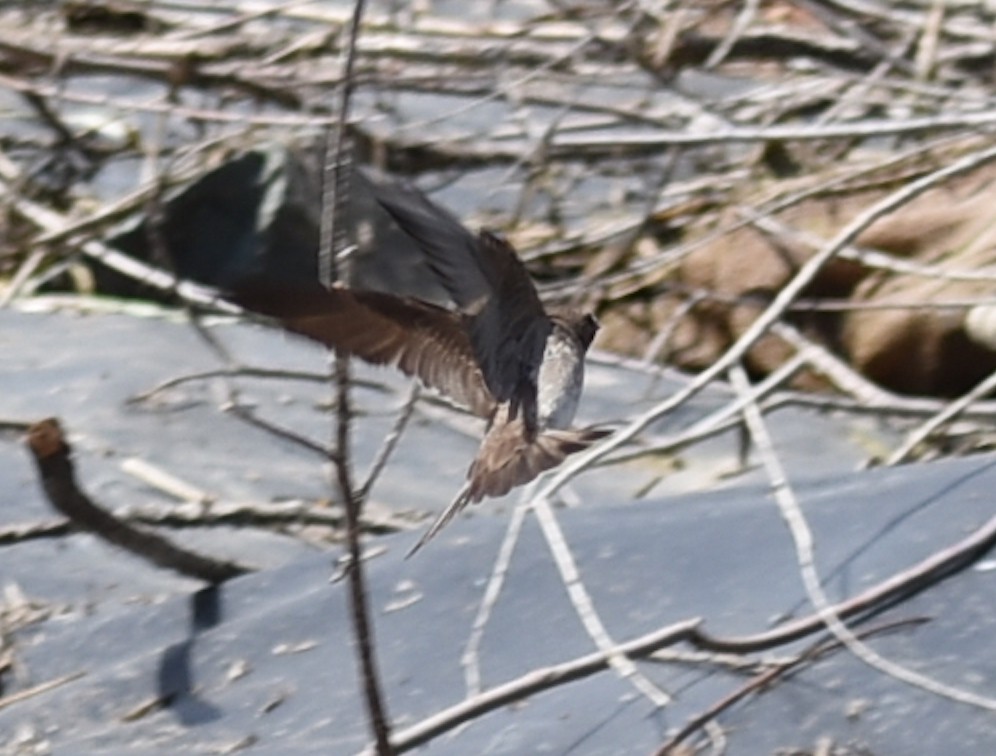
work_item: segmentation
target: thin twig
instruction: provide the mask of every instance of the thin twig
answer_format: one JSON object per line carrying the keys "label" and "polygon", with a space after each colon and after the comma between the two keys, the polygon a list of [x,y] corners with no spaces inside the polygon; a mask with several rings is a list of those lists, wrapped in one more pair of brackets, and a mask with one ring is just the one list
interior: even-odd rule
{"label": "thin twig", "polygon": [[[326,503],[303,500],[278,501],[269,503],[219,500],[206,507],[196,504],[187,504],[165,507],[152,505],[128,504],[115,509],[113,516],[124,522],[168,528],[184,529],[233,525],[243,528],[252,527],[294,533],[288,526],[312,525],[337,530],[345,527],[345,510],[329,507]],[[72,530],[72,521],[65,518],[0,526],[0,546],[38,539],[64,536]],[[413,530],[417,526],[411,519],[384,512],[374,517],[365,512],[362,521],[364,531],[374,534],[388,534]]]}
{"label": "thin twig", "polygon": [[962,396],[946,405],[942,410],[909,433],[903,442],[885,461],[886,465],[897,465],[907,460],[921,443],[925,441],[943,425],[959,416],[978,400],[992,393],[996,388],[996,373],[993,373]]}
{"label": "thin twig", "polygon": [[480,665],[480,649],[488,622],[502,592],[514,552],[525,518],[527,507],[517,506],[513,510],[501,545],[486,586],[482,594],[469,637],[461,657],[461,664],[464,669],[464,676],[468,697],[480,694],[483,689]]}
{"label": "thin twig", "polygon": [[410,750],[464,723],[495,709],[511,704],[553,687],[589,676],[608,667],[612,657],[643,656],[692,636],[700,621],[693,619],[671,625],[609,649],[599,651],[564,663],[537,669],[507,683],[495,687],[429,717],[410,727],[395,732],[392,741],[398,751]]}
{"label": "thin twig", "polygon": [[314,440],[294,430],[279,425],[264,418],[257,416],[250,408],[236,404],[225,407],[227,411],[242,421],[262,429],[280,438],[319,455],[324,458],[329,458],[334,453],[332,447]]}
{"label": "thin twig", "polygon": [[5,696],[0,697],[0,709],[15,705],[20,702],[42,694],[83,677],[88,673],[83,670],[44,682],[22,691]]}
{"label": "thin twig", "polygon": [[[334,357],[335,399],[335,444],[331,459],[347,517],[347,541],[350,558],[348,577],[352,619],[368,720],[379,756],[388,756],[394,752],[390,740],[390,727],[377,667],[372,621],[368,604],[362,555],[360,517],[363,500],[353,481],[349,441],[351,417],[349,360],[346,355],[337,352]],[[335,129],[327,131],[322,182],[322,216],[319,245],[319,276],[327,287],[334,285],[341,271],[337,270],[337,257],[345,251],[345,236],[341,229],[351,164],[347,131],[354,78],[353,74],[357,42],[365,4],[363,0],[354,0],[354,8],[349,27]]]}
{"label": "thin twig", "polygon": [[393,426],[386,436],[373,462],[372,462],[365,481],[361,486],[357,495],[361,503],[367,500],[374,484],[390,458],[398,443],[413,413],[416,404],[421,394],[420,384],[416,381],[412,381],[408,395],[398,413]]}
{"label": "thin twig", "polygon": [[[244,365],[235,366],[213,369],[186,374],[167,379],[147,390],[129,397],[128,403],[139,403],[150,399],[160,393],[185,383],[201,381],[217,377],[236,378],[258,378],[288,380],[327,384],[328,375],[316,372],[256,367]],[[354,380],[354,384],[378,391],[386,391],[384,384],[371,381]]]}
{"label": "thin twig", "polygon": [[578,567],[548,500],[542,496],[529,496],[528,490],[524,501],[530,501],[569,598],[584,628],[598,649],[605,653],[609,664],[623,680],[628,681],[642,695],[646,697],[658,708],[664,708],[671,700],[671,696],[646,677],[627,656],[615,650],[618,646],[609,634],[581,577]]}
{"label": "thin twig", "polygon": [[616,454],[606,460],[606,464],[617,464],[641,458],[648,455],[674,452],[700,441],[715,436],[743,423],[738,417],[748,400],[758,401],[776,390],[793,376],[806,363],[806,354],[801,352],[784,363],[762,381],[751,387],[750,399],[745,396],[735,396],[728,402],[681,431],[662,437],[656,438],[652,443],[632,451],[627,451]]}
{"label": "thin twig", "polygon": [[0,527],[0,546],[38,539],[64,535],[70,532],[73,523],[67,518],[60,519],[7,525]]}
{"label": "thin twig", "polygon": [[[759,673],[735,690],[718,700],[704,711],[688,721],[678,732],[674,734],[655,752],[655,756],[668,756],[675,753],[674,749],[681,743],[720,714],[751,694],[763,691],[778,678],[783,677],[804,664],[811,662],[843,646],[839,641],[831,638],[830,640],[820,640],[794,658],[775,664],[770,664],[768,669]],[[870,636],[892,631],[913,624],[920,624],[926,620],[900,620],[881,626],[867,629],[859,634],[862,639]]]}

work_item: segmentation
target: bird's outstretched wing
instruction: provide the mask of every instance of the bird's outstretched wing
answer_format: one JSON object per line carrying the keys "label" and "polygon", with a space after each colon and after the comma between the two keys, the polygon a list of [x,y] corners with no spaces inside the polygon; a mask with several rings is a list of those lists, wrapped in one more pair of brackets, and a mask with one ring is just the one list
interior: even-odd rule
{"label": "bird's outstretched wing", "polygon": [[536,379],[547,339],[552,327],[527,270],[513,248],[504,239],[485,231],[475,236],[450,213],[412,186],[371,179],[374,196],[404,231],[415,240],[436,275],[460,311],[468,317],[471,345],[488,387],[497,401],[510,403],[513,417],[523,408],[529,428],[535,429]]}
{"label": "bird's outstretched wing", "polygon": [[421,301],[370,291],[360,291],[337,287],[326,289],[318,284],[287,284],[254,280],[238,285],[225,294],[227,299],[250,311],[276,318],[286,329],[376,365],[392,366],[434,388],[479,416],[490,417],[496,405],[478,365],[461,315]]}

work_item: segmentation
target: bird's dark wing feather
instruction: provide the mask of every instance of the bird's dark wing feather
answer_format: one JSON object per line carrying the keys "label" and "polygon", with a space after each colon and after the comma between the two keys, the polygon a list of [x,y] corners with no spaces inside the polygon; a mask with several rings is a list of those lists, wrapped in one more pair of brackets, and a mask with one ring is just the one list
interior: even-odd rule
{"label": "bird's dark wing feather", "polygon": [[531,426],[535,424],[535,382],[547,337],[552,327],[526,268],[512,247],[504,240],[487,231],[475,236],[450,213],[434,203],[414,187],[385,182],[373,182],[374,196],[401,228],[413,238],[425,255],[430,266],[461,312],[469,317],[471,343],[489,389],[499,402],[511,402],[514,415],[521,405]]}
{"label": "bird's dark wing feather", "polygon": [[395,182],[371,176],[371,187],[374,197],[395,221],[417,244],[424,254],[430,267],[461,312],[474,315],[478,308],[493,293],[493,286],[487,271],[482,269],[477,259],[477,237],[464,227],[452,213],[433,202],[423,193],[411,184]]}
{"label": "bird's dark wing feather", "polygon": [[478,243],[478,260],[484,260],[492,273],[490,277],[494,284],[494,292],[470,322],[470,338],[483,373],[493,394],[501,401],[510,401],[512,418],[516,417],[521,406],[530,435],[536,428],[536,383],[547,340],[554,326],[543,308],[529,275],[512,247],[502,239],[487,232],[481,232]]}
{"label": "bird's dark wing feather", "polygon": [[286,329],[376,365],[394,366],[453,399],[479,416],[488,417],[493,413],[494,402],[477,364],[466,329],[459,314],[421,301],[370,291],[360,291],[337,287],[329,290],[319,285],[284,284],[255,281],[240,285],[225,296],[245,309],[278,319]]}

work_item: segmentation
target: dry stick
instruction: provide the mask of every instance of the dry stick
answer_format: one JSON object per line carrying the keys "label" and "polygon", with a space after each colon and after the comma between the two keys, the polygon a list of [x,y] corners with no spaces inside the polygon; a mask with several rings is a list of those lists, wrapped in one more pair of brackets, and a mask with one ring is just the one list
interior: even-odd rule
{"label": "dry stick", "polygon": [[[239,366],[214,369],[181,375],[163,381],[153,387],[128,398],[127,403],[134,404],[146,401],[158,394],[185,383],[220,377],[229,377],[274,378],[321,383],[327,382],[327,376],[316,372],[263,368],[248,366]],[[370,381],[367,387],[381,386]]]}
{"label": "dry stick", "polygon": [[324,458],[334,456],[332,447],[319,442],[294,430],[282,426],[258,416],[251,410],[238,404],[233,403],[226,407],[226,411],[246,423],[257,427],[269,433],[309,451],[313,452]]}
{"label": "dry stick", "polygon": [[[824,4],[838,7],[855,16],[887,24],[904,24],[915,29],[922,27],[926,21],[928,11],[922,10],[923,3],[899,5],[895,3],[876,3],[865,0],[833,0]],[[988,43],[992,40],[986,28],[980,28],[978,18],[974,16],[967,19],[959,16],[953,16],[941,25],[945,34],[962,39],[980,39]]]}
{"label": "dry stick", "polygon": [[497,708],[511,704],[553,687],[589,676],[606,668],[611,656],[645,656],[658,649],[692,637],[701,620],[693,619],[671,625],[605,651],[600,651],[560,664],[534,670],[516,679],[488,690],[425,719],[410,727],[395,732],[392,742],[399,752],[412,749],[462,724]]}
{"label": "dry stick", "polygon": [[145,100],[129,100],[106,95],[97,95],[78,92],[63,92],[57,86],[40,84],[35,81],[17,79],[0,73],[0,87],[21,93],[36,92],[45,97],[60,97],[65,101],[102,108],[134,112],[161,113],[207,123],[230,123],[244,126],[311,127],[331,124],[335,122],[332,117],[291,114],[248,115],[241,112],[229,112],[213,109],[169,105],[165,103]]}
{"label": "dry stick", "polygon": [[967,112],[901,120],[873,119],[815,127],[797,126],[783,126],[733,127],[718,129],[710,133],[694,133],[661,129],[656,133],[615,135],[611,137],[588,135],[568,136],[554,142],[552,148],[558,156],[566,156],[575,149],[583,156],[608,152],[614,143],[624,155],[628,150],[640,151],[669,146],[700,146],[738,142],[818,141],[837,139],[856,139],[917,134],[946,130],[982,129],[996,125],[996,112],[976,113]]}
{"label": "dry stick", "polygon": [[[992,124],[993,118],[970,113],[965,113],[899,122],[872,120],[858,123],[853,129],[845,124],[829,130],[786,127],[731,127],[709,133],[692,130],[663,130],[654,136],[633,139],[630,134],[622,137],[624,144],[639,152],[658,148],[660,144],[679,145],[700,145],[728,141],[757,141],[794,139],[859,138],[885,133],[916,133],[939,129],[975,128]],[[156,103],[121,101],[111,97],[66,92],[64,100],[134,111],[166,112],[193,120],[223,122],[234,122],[240,124],[316,127],[330,123],[332,119],[319,116],[281,115],[258,115],[247,117],[243,114],[234,114],[213,110],[168,106]],[[480,159],[511,161],[519,159],[520,151],[499,141],[485,144],[466,145],[463,154]],[[19,92],[36,91],[45,96],[52,96],[56,89],[0,75],[0,85]],[[612,143],[586,141],[588,151],[597,154],[613,154]],[[557,143],[557,154],[567,159],[581,157],[571,152],[576,148],[566,143]]]}
{"label": "dry stick", "polygon": [[515,92],[517,88],[524,86],[542,73],[568,61],[593,41],[595,35],[587,35],[577,41],[563,54],[534,68],[519,78],[503,85],[486,95],[476,98],[471,102],[455,108],[451,108],[436,116],[400,125],[394,134],[410,131],[424,133],[437,123],[448,121],[507,95],[508,92]]}
{"label": "dry stick", "polygon": [[[141,57],[143,51],[132,44],[127,55],[114,52],[92,51],[74,42],[72,37],[64,37],[58,49],[48,42],[39,42],[39,34],[29,32],[18,39],[6,36],[0,41],[0,49],[32,59],[48,67],[57,68],[63,75],[78,72],[106,72],[117,75],[146,77],[169,83],[176,79],[178,70],[183,71],[184,76],[201,84],[229,86],[247,96],[280,104],[298,104],[288,89],[272,83],[273,77],[266,77],[268,71],[249,60],[210,61],[209,56],[233,56],[233,46],[247,47],[246,40],[227,40],[212,49],[207,40],[171,43],[166,57]],[[198,63],[188,68],[183,67],[194,55],[199,57]]]}
{"label": "dry stick", "polygon": [[[996,303],[996,295],[970,296],[944,299],[912,300],[891,299],[884,301],[856,301],[852,299],[824,297],[797,299],[787,310],[793,313],[842,313],[904,310],[920,312],[937,313],[947,310],[964,310],[979,307],[993,307]],[[759,308],[769,301],[767,294],[753,293],[726,293],[711,289],[669,281],[658,285],[660,290],[687,297],[682,305],[684,312],[671,315],[669,321],[679,317],[693,307],[704,302],[716,303],[730,307],[738,306]],[[996,282],[996,274],[990,272],[972,277],[976,280]]]}
{"label": "dry stick", "polygon": [[[534,148],[526,150],[508,166],[495,186],[504,186],[508,178],[524,165],[528,168],[523,189],[508,220],[510,226],[517,225],[536,181],[540,178],[541,172],[549,167],[547,148],[556,133],[562,130],[561,121],[568,114],[579,109],[578,100],[569,98],[559,103],[547,102],[551,105],[561,105],[558,112],[536,140],[525,134],[522,139],[537,142]],[[491,93],[467,105],[434,117],[429,123],[433,123],[450,118],[455,114],[502,97],[512,102],[522,102],[521,88],[540,74],[568,62],[586,47],[599,40],[598,32],[591,31],[563,54],[540,66],[534,68],[517,80],[500,85]],[[633,3],[622,3],[615,12],[621,16]],[[629,24],[626,34],[635,33],[638,20]],[[529,125],[528,117],[522,129],[527,133]],[[407,124],[402,130],[412,128],[414,124]],[[645,224],[641,224],[634,233],[634,239],[636,234]],[[609,125],[615,124],[615,119],[610,119]]]}
{"label": "dry stick", "polygon": [[787,321],[781,321],[772,325],[772,333],[780,337],[789,344],[800,354],[805,354],[807,361],[814,370],[820,373],[832,382],[836,388],[868,406],[880,406],[899,399],[896,395],[878,386],[866,378],[828,349],[810,339]]}
{"label": "dry stick", "polygon": [[[833,607],[834,614],[843,619],[873,611],[878,607],[889,605],[920,592],[971,565],[996,546],[996,515],[973,532],[958,542],[932,554],[911,567],[893,575],[856,596],[841,602]],[[693,643],[700,648],[716,651],[742,653],[767,649],[795,641],[823,628],[825,624],[819,614],[812,614],[754,635],[735,638],[717,638],[702,632],[697,633]]]}
{"label": "dry stick", "polygon": [[40,266],[47,253],[47,249],[37,246],[27,257],[12,277],[6,282],[4,290],[0,294],[0,308],[6,307]]}
{"label": "dry stick", "polygon": [[550,120],[549,124],[543,129],[541,134],[530,134],[528,115],[523,120],[524,139],[527,144],[535,142],[534,146],[525,147],[521,157],[509,166],[495,183],[495,189],[507,185],[510,178],[518,173],[520,169],[525,168],[525,175],[521,182],[521,189],[511,210],[508,214],[507,223],[509,227],[518,226],[529,202],[535,195],[537,182],[542,178],[543,172],[549,168],[545,149],[561,126],[562,119],[571,112],[571,107],[565,104]]}
{"label": "dry stick", "polygon": [[86,676],[87,672],[82,670],[57,678],[41,683],[30,688],[7,696],[0,697],[0,709],[14,705],[20,702],[45,693],[56,688]]}
{"label": "dry stick", "polygon": [[[920,312],[937,313],[947,310],[962,310],[978,307],[991,307],[996,305],[996,295],[977,297],[965,297],[953,299],[930,299],[917,301],[907,300],[865,301],[855,301],[848,299],[822,298],[816,299],[800,299],[792,306],[791,311],[805,313],[823,312],[828,313],[885,311],[902,310]],[[996,280],[996,276],[990,273],[984,276],[990,280]],[[743,301],[744,297],[738,297]]]}
{"label": "dry stick", "polygon": [[[146,391],[129,398],[128,403],[136,403],[147,400],[156,394],[182,383],[214,377],[250,377],[275,378],[327,383],[328,376],[304,371],[279,370],[244,366],[237,366],[200,372],[169,379]],[[331,456],[331,448],[297,432],[279,425],[257,415],[250,409],[232,400],[224,409],[242,421],[260,428],[283,439],[326,458]],[[390,456],[413,410],[415,401],[418,397],[418,387],[416,383],[403,406],[397,420],[373,464],[367,480],[360,489],[360,500],[366,500],[373,483]],[[386,389],[379,383],[354,379],[351,384],[382,391]]]}
{"label": "dry stick", "polygon": [[121,462],[120,469],[147,486],[186,505],[193,505],[199,510],[206,510],[218,499],[216,495],[191,483],[147,460],[137,457],[128,457]]}
{"label": "dry stick", "polygon": [[742,411],[748,401],[758,401],[774,391],[781,385],[786,382],[809,361],[809,351],[801,350],[797,354],[787,361],[757,384],[751,387],[750,396],[735,396],[728,402],[685,429],[657,439],[651,445],[629,452],[624,452],[613,456],[607,460],[607,464],[617,464],[641,458],[649,454],[661,454],[674,451],[741,425],[742,421],[737,417]]}
{"label": "dry stick", "polygon": [[[845,397],[825,395],[820,396],[794,391],[787,391],[766,403],[766,409],[772,410],[782,406],[793,405],[807,406],[823,410],[836,410],[857,414],[871,414],[885,416],[893,415],[899,417],[921,417],[934,415],[944,407],[944,401],[911,397],[907,399],[899,396],[881,405],[868,406],[857,400]],[[962,414],[967,417],[991,421],[996,414],[996,401],[979,401],[966,408]]]}
{"label": "dry stick", "polygon": [[479,605],[466,646],[461,657],[461,664],[464,669],[464,677],[468,696],[475,696],[483,691],[479,652],[485,630],[502,591],[511,561],[525,518],[526,508],[517,506],[513,510],[501,545]]}
{"label": "dry stick", "polygon": [[159,566],[168,568],[189,576],[216,583],[250,572],[250,568],[235,563],[211,559],[176,546],[170,541],[156,534],[135,528],[97,506],[77,486],[68,443],[57,420],[50,418],[34,424],[29,431],[27,443],[34,457],[43,488],[51,504],[76,525]]}
{"label": "dry stick", "polygon": [[25,541],[64,535],[71,531],[71,522],[64,518],[54,520],[8,525],[0,527],[0,546],[23,542]]}
{"label": "dry stick", "polygon": [[[861,661],[873,668],[903,682],[952,700],[996,712],[996,700],[948,685],[896,663],[880,655],[865,644],[845,625],[825,594],[815,562],[813,536],[776,451],[760,411],[756,403],[749,403],[743,412],[759,457],[768,475],[773,493],[781,514],[788,527],[795,547],[799,570],[809,599],[829,631]],[[742,367],[736,365],[730,371],[733,384],[741,391],[749,391],[749,382]]]}
{"label": "dry stick", "polygon": [[[347,540],[350,557],[348,576],[353,626],[369,724],[379,756],[393,754],[389,732],[389,723],[377,669],[372,621],[368,604],[361,544],[360,512],[363,502],[352,478],[349,442],[351,414],[349,386],[350,374],[348,357],[337,352],[334,359],[335,393],[335,447],[331,459],[347,516]],[[346,132],[354,80],[353,75],[357,41],[364,8],[364,0],[354,0],[354,10],[350,21],[337,114],[337,125],[326,132],[325,154],[322,185],[322,216],[320,230],[319,258],[320,276],[326,286],[331,287],[337,279],[337,255],[345,250],[345,244],[341,244],[339,223],[343,216],[344,189],[348,188],[347,173],[351,168],[348,153],[349,142]]]}
{"label": "dry stick", "polygon": [[[941,131],[973,129],[987,131],[996,126],[996,112],[986,111],[900,120],[871,119],[822,127],[770,126],[748,127],[725,127],[709,132],[662,129],[648,133],[627,133],[604,136],[592,134],[572,134],[565,131],[548,146],[551,159],[577,162],[600,158],[658,154],[662,148],[680,146],[687,147],[752,142],[814,141],[838,139],[865,139],[886,136],[912,135]],[[494,163],[514,161],[521,157],[521,146],[496,139],[480,139],[472,143],[462,140],[458,143],[444,143],[426,137],[396,142],[403,149],[433,148],[437,153],[460,157],[464,159]]]}
{"label": "dry stick", "polygon": [[852,85],[847,87],[835,103],[815,119],[815,123],[822,125],[847,119],[849,109],[852,113],[855,108],[860,107],[861,98],[874,90],[876,85],[880,85],[882,81],[895,67],[894,63],[908,53],[917,36],[915,32],[907,32],[904,38],[899,39],[897,56],[884,59],[877,64],[863,77]]}
{"label": "dry stick", "polygon": [[[774,664],[767,670],[758,674],[739,688],[721,699],[688,722],[656,751],[654,756],[668,756],[675,753],[673,749],[699,729],[715,719],[718,715],[752,693],[759,692],[766,688],[775,680],[786,675],[803,664],[816,659],[840,647],[840,642],[835,640],[820,640],[795,658]],[[921,624],[927,620],[913,619],[893,622],[864,631],[860,634],[861,638],[890,631],[911,624]]]}
{"label": "dry stick", "polygon": [[930,418],[917,428],[910,432],[904,442],[886,459],[885,464],[891,466],[906,461],[917,447],[928,438],[941,426],[962,414],[966,409],[976,401],[989,394],[996,388],[996,372],[987,378],[961,397],[951,402],[934,416]]}
{"label": "dry stick", "polygon": [[[344,513],[320,503],[298,500],[269,503],[220,500],[212,502],[210,508],[187,504],[176,507],[129,505],[120,508],[112,514],[123,522],[179,529],[210,527],[226,524],[284,531],[287,526],[313,525],[334,529],[343,528],[345,521]],[[73,523],[65,518],[8,525],[0,527],[0,546],[32,540],[62,536],[70,532]],[[415,526],[410,520],[400,516],[392,516],[386,512],[378,517],[363,517],[365,531],[378,534],[387,534],[411,531]]]}
{"label": "dry stick", "polygon": [[902,72],[909,74],[913,72],[913,66],[907,61],[900,57],[900,53],[891,49],[877,36],[870,31],[863,25],[854,23],[849,19],[841,18],[839,13],[832,12],[831,7],[819,0],[794,0],[795,4],[814,17],[836,34],[846,38],[852,39],[863,52],[881,58],[883,62],[889,62]]}
{"label": "dry stick", "polygon": [[733,48],[737,41],[756,18],[759,4],[758,0],[746,0],[723,39],[718,43],[704,63],[702,68],[709,69],[715,69],[720,65]]}
{"label": "dry stick", "polygon": [[673,336],[684,320],[709,297],[704,292],[694,292],[673,311],[663,326],[651,340],[643,351],[641,359],[648,365],[652,365],[659,360],[666,363],[668,361],[666,351],[669,347]]}
{"label": "dry stick", "polygon": [[412,381],[407,398],[400,409],[392,427],[386,436],[369,470],[365,481],[360,487],[357,495],[361,504],[367,500],[374,484],[386,465],[397,445],[413,413],[416,404],[421,394],[421,388],[418,381]]}
{"label": "dry stick", "polygon": [[[698,146],[736,142],[750,142],[866,138],[887,135],[915,134],[958,129],[983,129],[996,125],[996,114],[969,112],[903,120],[870,119],[849,124],[841,124],[825,127],[769,126],[725,127],[709,132],[691,129],[681,130],[662,128],[655,133],[614,135],[604,139],[592,136],[565,136],[551,144],[551,154],[557,158],[572,160],[601,155],[640,154],[659,150],[663,146]],[[67,92],[62,95],[64,100],[129,110],[164,112],[194,120],[263,125],[315,127],[334,123],[334,119],[319,116],[281,115],[262,115],[248,116],[213,110],[179,107],[147,102],[121,102],[109,97]],[[521,148],[493,140],[460,145],[462,156],[498,162],[509,162],[521,158]],[[45,96],[55,96],[57,89],[0,75],[0,85],[18,92],[36,91]],[[398,143],[402,146],[420,146],[428,142],[413,140]]]}
{"label": "dry stick", "polygon": [[912,30],[913,33],[920,32],[920,42],[916,51],[915,64],[917,78],[927,80],[937,68],[939,41],[943,27],[944,15],[946,0],[932,0],[930,9],[924,21],[922,30]]}
{"label": "dry stick", "polygon": [[[272,527],[288,525],[318,525],[337,529],[344,525],[345,515],[327,505],[300,500],[272,503],[229,501],[214,501],[209,510],[189,505],[165,509],[158,507],[129,506],[119,517],[128,521],[178,528],[200,527],[224,524],[258,527]],[[411,530],[415,527],[408,519],[386,515],[376,518],[367,518],[363,522],[369,532],[385,534]]]}
{"label": "dry stick", "polygon": [[647,661],[662,664],[670,664],[689,667],[704,666],[743,675],[755,674],[760,669],[786,664],[795,659],[797,655],[791,654],[782,655],[766,654],[756,659],[746,654],[720,652],[692,649],[659,649],[647,657]]}
{"label": "dry stick", "polygon": [[640,671],[633,661],[624,654],[618,652],[618,645],[609,634],[581,577],[579,570],[547,497],[542,496],[523,498],[523,505],[528,506],[530,501],[569,598],[584,628],[598,649],[605,654],[609,664],[623,680],[628,681],[657,707],[662,708],[671,701],[671,696],[660,688]]}
{"label": "dry stick", "polygon": [[[878,397],[867,401],[842,396],[820,395],[798,391],[786,390],[765,402],[765,409],[771,410],[788,405],[810,406],[822,410],[837,410],[858,414],[893,415],[903,417],[930,417],[943,410],[949,404],[945,401],[921,397],[908,397],[891,394],[868,382],[822,346],[808,339],[783,321],[772,326],[773,330],[796,348],[803,350],[804,356],[814,369],[824,374],[848,391],[869,389],[868,397]],[[665,374],[664,369],[656,369],[637,359],[593,351],[589,353],[589,362],[643,372],[659,377]],[[996,413],[996,401],[980,401],[968,405],[961,414],[973,418],[991,420]],[[652,437],[653,445],[633,453],[637,457],[660,444],[663,450],[674,443],[674,434]],[[630,458],[628,452],[610,458],[606,464]]]}
{"label": "dry stick", "polygon": [[229,31],[256,21],[276,15],[282,15],[288,11],[298,7],[312,4],[315,0],[288,0],[278,5],[260,9],[242,10],[236,7],[237,16],[233,18],[228,18],[215,24],[200,28],[193,29],[169,36],[170,40],[190,40]]}
{"label": "dry stick", "polygon": [[[260,74],[265,76],[266,69],[262,68],[256,67],[256,71]],[[524,38],[520,35],[515,41],[520,44],[524,41]],[[529,37],[531,38],[534,36],[530,33]],[[242,65],[245,66],[244,62]]]}

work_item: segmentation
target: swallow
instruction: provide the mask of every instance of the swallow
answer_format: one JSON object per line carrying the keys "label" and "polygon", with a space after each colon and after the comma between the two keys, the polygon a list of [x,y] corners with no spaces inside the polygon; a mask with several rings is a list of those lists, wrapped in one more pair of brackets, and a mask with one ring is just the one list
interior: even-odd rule
{"label": "swallow", "polygon": [[456,217],[413,187],[378,180],[371,183],[376,200],[418,247],[455,306],[452,310],[419,299],[337,285],[328,290],[316,282],[303,285],[251,280],[237,287],[226,296],[242,308],[278,319],[287,330],[374,365],[393,366],[487,420],[487,430],[460,491],[408,554],[414,554],[470,503],[505,494],[608,435],[607,429],[571,428],[583,387],[585,355],[599,328],[594,315],[574,309],[545,309],[521,258],[504,238],[487,230],[472,234]]}

